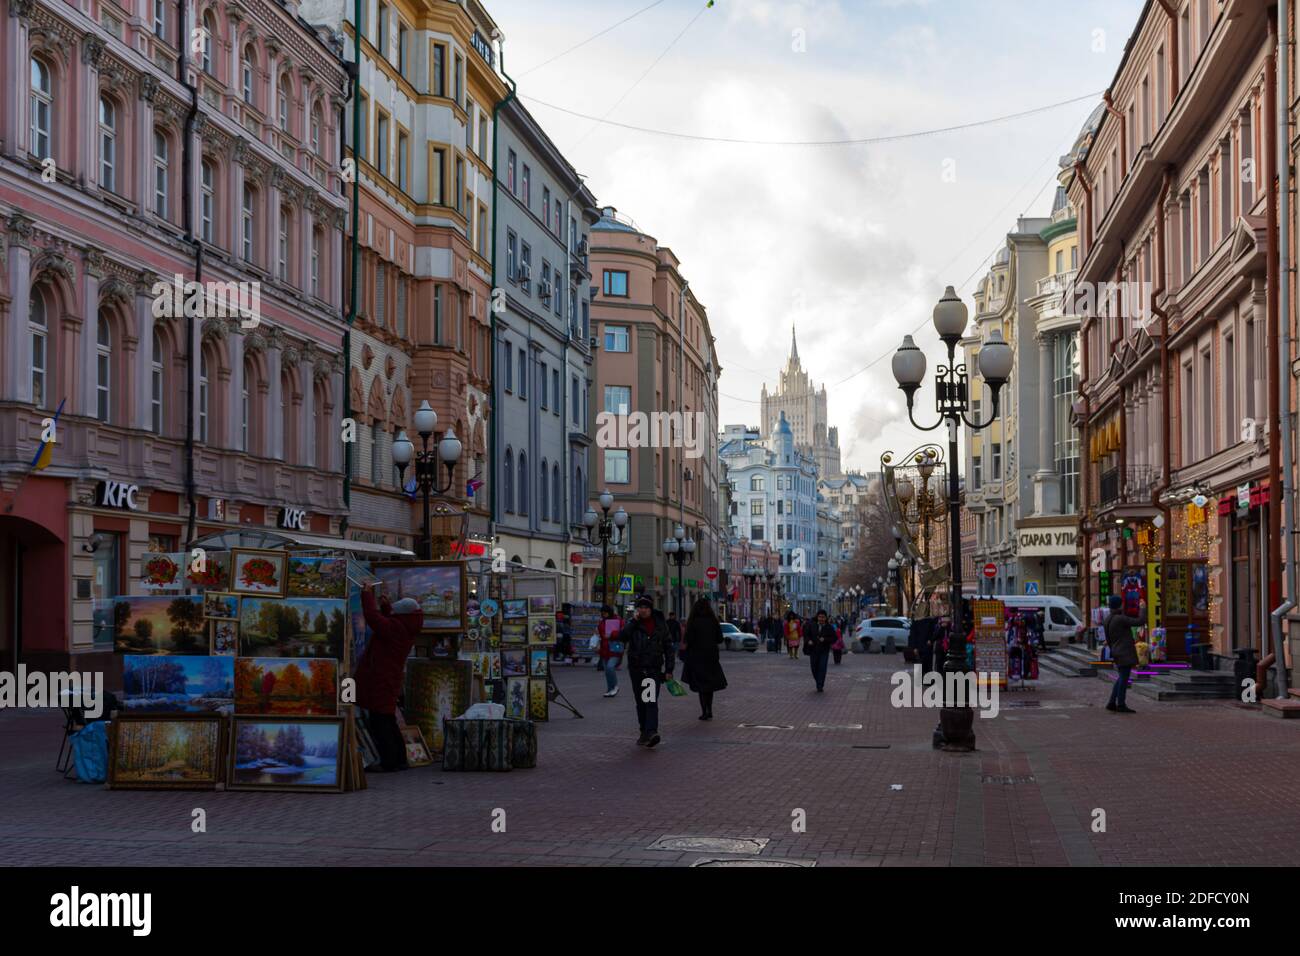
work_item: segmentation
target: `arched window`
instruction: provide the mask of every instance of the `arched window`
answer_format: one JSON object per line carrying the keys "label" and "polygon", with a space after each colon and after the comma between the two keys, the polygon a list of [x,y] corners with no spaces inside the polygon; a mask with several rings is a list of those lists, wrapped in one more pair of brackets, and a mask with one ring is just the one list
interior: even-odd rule
{"label": "arched window", "polygon": [[318,100],[312,107],[311,115],[310,140],[312,152],[321,157],[321,148],[322,110],[320,102]]}
{"label": "arched window", "polygon": [[503,509],[505,513],[514,513],[514,473],[513,469],[514,461],[512,450],[507,448],[504,459],[503,478],[504,505]]}
{"label": "arched window", "polygon": [[51,71],[45,63],[33,56],[30,60],[31,81],[30,86],[30,151],[41,160],[51,157],[52,102],[53,104]]}
{"label": "arched window", "polygon": [[32,401],[36,408],[47,408],[50,372],[49,365],[50,356],[49,343],[50,331],[46,311],[45,297],[39,288],[32,288],[31,293],[29,316],[29,329],[32,347],[31,383]]}
{"label": "arched window", "polygon": [[116,148],[117,114],[114,103],[107,97],[101,95],[99,103],[99,138],[100,186],[110,191],[116,191]]}
{"label": "arched window", "polygon": [[280,280],[285,282],[289,279],[290,233],[291,210],[286,206],[280,206],[278,241],[277,273]]}
{"label": "arched window", "polygon": [[252,45],[246,45],[241,61],[241,81],[242,97],[245,103],[251,106],[255,106],[254,82],[254,75],[255,53]]}
{"label": "arched window", "polygon": [[168,187],[169,145],[166,137],[162,131],[154,130],[154,210],[156,215],[165,219],[168,214]]}
{"label": "arched window", "polygon": [[241,214],[241,254],[244,261],[252,262],[254,257],[254,211],[255,197],[253,189],[246,185],[243,190]]}
{"label": "arched window", "polygon": [[210,161],[204,160],[201,165],[201,235],[204,242],[214,243],[215,175],[213,165]]}
{"label": "arched window", "polygon": [[287,71],[281,76],[279,88],[278,116],[280,129],[285,132],[289,132],[290,103],[292,95],[291,85]]}
{"label": "arched window", "polygon": [[96,416],[102,423],[108,423],[110,419],[111,394],[112,337],[109,319],[101,313],[97,321]]}
{"label": "arched window", "polygon": [[539,501],[540,518],[544,521],[550,521],[549,511],[548,474],[547,460],[543,459],[540,466]]}
{"label": "arched window", "polygon": [[205,444],[208,440],[209,406],[209,394],[208,349],[201,349],[198,388],[199,441]]}
{"label": "arched window", "polygon": [[320,297],[320,267],[324,237],[323,231],[318,227],[313,230],[310,266],[311,270],[310,283],[310,291],[312,295]]}
{"label": "arched window", "polygon": [[558,462],[553,464],[552,469],[552,492],[553,496],[552,513],[556,522],[563,524],[564,520],[562,509],[562,488]]}
{"label": "arched window", "polygon": [[528,481],[529,477],[526,452],[521,450],[518,457],[518,514],[522,516],[528,516],[530,503],[529,488]]}
{"label": "arched window", "polygon": [[204,72],[211,76],[213,75],[213,47],[216,35],[215,19],[209,10],[203,15],[202,44],[202,67]]}
{"label": "arched window", "polygon": [[156,329],[152,336],[152,343],[150,395],[151,409],[151,430],[158,435],[162,435],[163,431],[164,358],[163,346],[160,334]]}

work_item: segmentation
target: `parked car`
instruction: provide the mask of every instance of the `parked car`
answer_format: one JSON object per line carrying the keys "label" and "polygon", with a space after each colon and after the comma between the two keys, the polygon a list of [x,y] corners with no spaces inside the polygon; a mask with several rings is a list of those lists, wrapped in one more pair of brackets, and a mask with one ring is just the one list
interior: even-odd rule
{"label": "parked car", "polygon": [[907,646],[911,623],[910,619],[895,617],[877,617],[861,620],[857,626],[854,636],[866,646],[876,641],[882,647],[888,637],[894,637],[894,646],[900,650]]}
{"label": "parked car", "polygon": [[735,625],[729,622],[721,622],[721,628],[723,633],[724,647],[728,650],[735,649],[756,652],[760,642],[756,635],[742,631]]}

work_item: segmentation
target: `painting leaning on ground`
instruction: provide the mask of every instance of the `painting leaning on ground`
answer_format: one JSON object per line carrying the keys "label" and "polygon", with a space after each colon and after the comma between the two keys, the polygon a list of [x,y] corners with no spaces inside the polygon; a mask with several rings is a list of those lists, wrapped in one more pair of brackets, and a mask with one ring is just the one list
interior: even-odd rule
{"label": "painting leaning on ground", "polygon": [[233,723],[234,744],[229,784],[232,789],[338,790],[340,759],[342,747],[342,721],[338,719],[292,719],[284,720],[235,717]]}
{"label": "painting leaning on ground", "polygon": [[215,656],[134,655],[127,654],[124,658],[122,708],[127,711],[139,713],[197,712],[232,713],[234,700],[234,658]]}
{"label": "painting leaning on ground", "polygon": [[220,781],[223,756],[220,718],[204,716],[141,717],[121,716],[114,721],[108,784],[110,788],[213,788]]}

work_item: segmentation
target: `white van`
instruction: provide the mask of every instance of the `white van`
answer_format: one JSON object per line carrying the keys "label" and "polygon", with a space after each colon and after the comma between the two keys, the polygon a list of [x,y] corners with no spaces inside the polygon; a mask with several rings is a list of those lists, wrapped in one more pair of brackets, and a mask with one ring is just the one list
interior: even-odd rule
{"label": "white van", "polygon": [[1031,610],[1041,614],[1044,622],[1044,641],[1049,644],[1067,644],[1073,636],[1076,641],[1084,632],[1083,611],[1069,598],[1053,595],[974,595],[967,593],[963,596],[968,599],[979,598],[999,600],[1009,609]]}

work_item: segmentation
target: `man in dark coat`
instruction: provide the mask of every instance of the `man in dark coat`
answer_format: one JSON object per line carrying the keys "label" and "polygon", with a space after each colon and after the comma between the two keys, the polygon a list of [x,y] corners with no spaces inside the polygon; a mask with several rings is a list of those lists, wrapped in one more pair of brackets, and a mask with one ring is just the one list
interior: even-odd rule
{"label": "man in dark coat", "polygon": [[838,637],[834,627],[830,624],[826,610],[819,610],[813,623],[805,627],[802,638],[805,643],[805,651],[810,658],[810,664],[817,688],[817,692],[823,692],[831,649]]}
{"label": "man in dark coat", "polygon": [[385,597],[377,602],[371,588],[363,588],[361,592],[363,614],[372,636],[362,657],[356,666],[357,704],[366,711],[366,723],[381,759],[381,767],[385,772],[407,769],[406,749],[396,717],[397,701],[401,692],[405,662],[423,625],[423,613],[415,599],[405,598],[391,605]]}
{"label": "man in dark coat", "polygon": [[658,731],[658,698],[663,681],[672,677],[675,664],[676,643],[671,634],[663,615],[654,608],[652,600],[646,595],[637,599],[635,614],[620,634],[631,679],[641,733],[636,744],[652,748],[661,741]]}
{"label": "man in dark coat", "polygon": [[1106,709],[1117,713],[1135,713],[1126,706],[1126,694],[1131,672],[1138,660],[1132,629],[1143,624],[1142,618],[1129,616],[1122,613],[1123,600],[1120,595],[1112,594],[1109,600],[1110,614],[1104,623],[1105,638],[1117,676]]}
{"label": "man in dark coat", "polygon": [[928,673],[933,667],[933,644],[939,621],[937,617],[926,617],[915,620],[909,630],[908,648],[911,653],[909,656],[922,665],[922,674]]}

